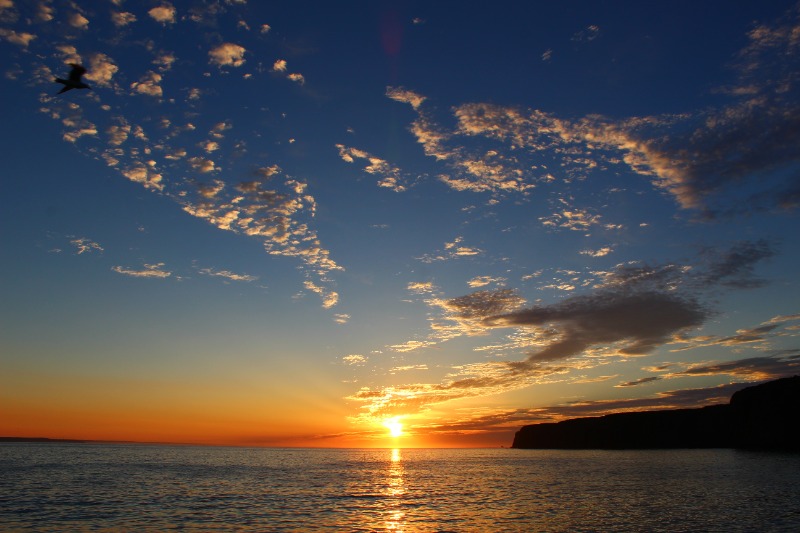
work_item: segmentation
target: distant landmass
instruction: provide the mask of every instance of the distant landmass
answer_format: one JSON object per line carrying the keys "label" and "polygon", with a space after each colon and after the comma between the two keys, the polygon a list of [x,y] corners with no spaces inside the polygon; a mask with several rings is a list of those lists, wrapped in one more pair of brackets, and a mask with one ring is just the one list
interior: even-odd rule
{"label": "distant landmass", "polygon": [[620,413],[596,417],[571,419],[555,423],[543,423],[524,426],[515,435],[512,448],[531,449],[659,449],[682,448],[733,448],[800,452],[800,375],[745,388],[733,394],[729,404],[714,405],[701,408]]}
{"label": "distant landmass", "polygon": [[124,441],[104,440],[68,439],[49,438],[43,437],[22,437],[0,436],[0,443],[31,443],[54,444],[108,444],[131,445],[161,445],[184,446],[203,446],[203,444],[192,444],[178,443],[156,442]]}
{"label": "distant landmass", "polygon": [[55,439],[40,437],[6,437],[0,436],[0,442],[23,443],[86,443],[91,441],[71,439]]}

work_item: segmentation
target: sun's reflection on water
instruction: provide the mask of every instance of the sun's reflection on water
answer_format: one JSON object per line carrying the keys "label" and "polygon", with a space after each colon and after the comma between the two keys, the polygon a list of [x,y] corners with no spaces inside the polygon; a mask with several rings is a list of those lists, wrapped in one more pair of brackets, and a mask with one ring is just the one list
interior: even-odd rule
{"label": "sun's reflection on water", "polygon": [[395,448],[391,450],[390,460],[388,465],[386,483],[386,512],[385,529],[389,531],[404,531],[406,526],[405,517],[405,513],[402,509],[403,503],[403,498],[406,492],[404,481],[404,468],[400,449]]}

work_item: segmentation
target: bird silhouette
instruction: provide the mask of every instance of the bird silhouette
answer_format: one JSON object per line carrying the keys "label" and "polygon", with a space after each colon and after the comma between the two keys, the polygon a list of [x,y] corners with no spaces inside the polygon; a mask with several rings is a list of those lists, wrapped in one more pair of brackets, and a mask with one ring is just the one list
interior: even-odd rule
{"label": "bird silhouette", "polygon": [[69,63],[72,68],[69,74],[68,79],[56,78],[55,82],[63,84],[65,86],[56,94],[61,94],[72,89],[91,89],[91,87],[83,82],[80,78],[87,72],[86,68],[81,65],[73,63]]}

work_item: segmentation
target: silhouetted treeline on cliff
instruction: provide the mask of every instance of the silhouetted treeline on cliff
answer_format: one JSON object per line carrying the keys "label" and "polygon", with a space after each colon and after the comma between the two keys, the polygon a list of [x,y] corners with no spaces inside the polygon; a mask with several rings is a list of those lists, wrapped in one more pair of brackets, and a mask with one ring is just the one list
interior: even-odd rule
{"label": "silhouetted treeline on cliff", "polygon": [[621,413],[589,418],[578,418],[555,423],[544,423],[524,426],[515,435],[512,448],[599,449],[716,448],[735,448],[791,451],[800,452],[800,375],[746,388],[734,393],[729,404],[708,406],[704,408]]}

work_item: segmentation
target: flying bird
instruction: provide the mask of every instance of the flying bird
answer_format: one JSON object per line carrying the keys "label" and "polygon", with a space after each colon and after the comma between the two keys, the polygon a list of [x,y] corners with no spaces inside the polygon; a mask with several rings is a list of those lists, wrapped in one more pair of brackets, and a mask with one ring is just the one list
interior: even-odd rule
{"label": "flying bird", "polygon": [[72,68],[69,74],[68,79],[56,78],[55,82],[63,84],[65,86],[56,94],[61,94],[72,89],[91,89],[91,87],[82,81],[81,77],[87,72],[86,68],[81,65],[73,63],[69,63]]}

